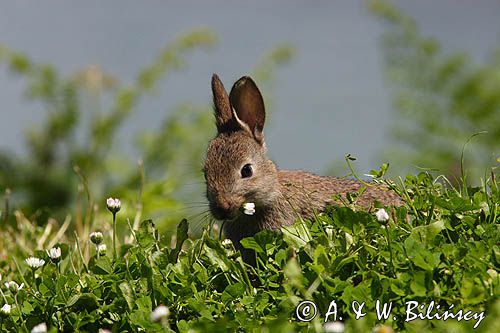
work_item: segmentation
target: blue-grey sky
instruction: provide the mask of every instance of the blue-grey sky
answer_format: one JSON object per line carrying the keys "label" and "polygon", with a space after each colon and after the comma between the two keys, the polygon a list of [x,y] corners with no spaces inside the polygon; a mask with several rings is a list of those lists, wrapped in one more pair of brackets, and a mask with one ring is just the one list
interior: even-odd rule
{"label": "blue-grey sky", "polygon": [[[295,59],[277,72],[273,93],[273,108],[265,130],[270,154],[280,167],[322,172],[332,161],[342,159],[347,152],[357,156],[359,169],[364,172],[381,164],[379,154],[391,141],[387,132],[392,122],[390,84],[384,79],[380,43],[384,25],[367,10],[364,1],[261,1],[255,2],[231,1],[97,1],[51,1],[1,0],[0,5],[0,44],[25,53],[37,61],[51,63],[67,75],[91,64],[96,64],[126,82],[131,81],[140,68],[151,61],[166,44],[180,34],[198,27],[208,27],[216,32],[220,43],[209,52],[197,52],[189,57],[189,69],[166,80],[131,118],[124,133],[134,133],[143,128],[155,128],[170,107],[184,101],[211,104],[210,79],[212,73],[217,72],[228,87],[235,80],[249,71],[263,55],[277,44],[286,42],[295,47]],[[447,50],[464,50],[471,53],[477,61],[485,58],[492,47],[500,44],[500,2],[492,0],[471,1],[433,0],[415,1],[406,0],[395,2],[416,20],[423,34],[437,37]],[[7,149],[24,154],[23,132],[40,122],[44,115],[42,106],[24,101],[22,93],[26,83],[11,75],[3,66],[0,70],[0,149]],[[139,159],[134,150],[127,151],[132,159]]]}

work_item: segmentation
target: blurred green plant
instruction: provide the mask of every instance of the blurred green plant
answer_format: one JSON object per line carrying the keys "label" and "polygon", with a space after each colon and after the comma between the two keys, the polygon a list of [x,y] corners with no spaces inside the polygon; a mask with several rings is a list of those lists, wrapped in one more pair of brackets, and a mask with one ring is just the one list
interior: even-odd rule
{"label": "blurred green plant", "polygon": [[391,169],[400,172],[412,164],[419,167],[436,169],[448,176],[453,183],[461,176],[461,154],[468,139],[475,134],[485,132],[468,143],[464,153],[465,164],[475,180],[484,174],[500,152],[500,49],[495,49],[484,63],[474,63],[465,52],[445,52],[436,39],[422,37],[414,20],[388,1],[375,0],[368,3],[371,11],[385,22],[388,30],[383,34],[382,46],[388,77],[394,87],[394,108],[398,114],[393,128],[394,148],[385,152],[395,166]]}
{"label": "blurred green plant", "polygon": [[[19,222],[19,214],[44,226],[50,217],[59,221],[67,218],[68,211],[78,235],[87,235],[92,226],[99,223],[99,216],[94,214],[97,206],[101,206],[106,196],[119,196],[130,207],[137,208],[134,223],[136,228],[142,214],[154,217],[156,222],[163,227],[177,223],[182,215],[189,214],[190,204],[203,207],[202,203],[192,203],[194,197],[202,198],[201,184],[202,180],[201,167],[204,149],[213,132],[211,105],[197,106],[187,102],[181,102],[165,113],[166,117],[158,130],[146,130],[139,134],[137,142],[142,159],[138,165],[123,156],[123,151],[117,141],[117,134],[134,112],[140,112],[141,106],[140,102],[149,96],[161,80],[185,68],[187,55],[200,49],[205,50],[215,45],[217,38],[211,30],[202,29],[190,32],[175,39],[163,49],[151,64],[140,70],[132,83],[124,84],[117,78],[94,65],[67,76],[61,76],[53,66],[37,63],[27,56],[4,47],[0,47],[0,64],[4,64],[12,74],[27,81],[26,97],[42,106],[46,116],[42,124],[30,130],[26,139],[28,150],[27,156],[19,157],[11,152],[0,152],[0,189],[10,189],[11,194],[5,197],[7,208],[3,209],[2,218],[14,225]],[[292,48],[288,45],[280,45],[264,56],[255,72],[266,72],[262,84],[270,83],[274,69],[292,59]]]}
{"label": "blurred green plant", "polygon": [[[105,73],[98,66],[91,66],[75,74],[63,77],[50,65],[38,64],[26,56],[3,47],[0,58],[12,73],[25,79],[27,83],[26,95],[30,100],[41,103],[46,113],[44,123],[30,130],[27,136],[28,155],[19,159],[9,152],[0,155],[3,162],[0,171],[0,188],[11,188],[16,206],[29,214],[41,215],[40,222],[46,222],[48,214],[58,216],[58,212],[65,211],[74,200],[78,184],[82,184],[89,194],[97,198],[115,191],[117,183],[131,185],[129,180],[137,179],[138,168],[122,163],[120,168],[109,162],[118,158],[120,150],[115,148],[114,142],[118,131],[132,113],[138,111],[139,101],[165,76],[181,69],[185,66],[183,59],[187,54],[201,48],[205,49],[215,44],[216,37],[210,30],[198,30],[183,35],[165,47],[151,65],[140,71],[135,81],[129,85],[123,85],[114,77]],[[85,140],[77,140],[77,135],[85,135]],[[88,201],[86,207],[92,207],[92,202]],[[88,118],[88,127],[84,121],[84,117]],[[139,189],[136,181],[134,189]],[[105,98],[109,103],[102,102]]]}

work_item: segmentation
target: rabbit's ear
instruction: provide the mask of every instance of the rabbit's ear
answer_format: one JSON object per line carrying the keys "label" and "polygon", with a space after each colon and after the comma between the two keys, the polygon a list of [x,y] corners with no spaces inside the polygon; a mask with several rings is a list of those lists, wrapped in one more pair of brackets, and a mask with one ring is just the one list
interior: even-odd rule
{"label": "rabbit's ear", "polygon": [[249,76],[244,76],[237,81],[232,88],[229,97],[231,105],[234,109],[235,113],[234,116],[236,120],[243,129],[250,132],[258,143],[263,144],[264,140],[263,129],[265,121],[265,109],[262,96],[255,82]]}
{"label": "rabbit's ear", "polygon": [[211,83],[212,87],[213,98],[214,106],[214,113],[218,132],[220,133],[232,130],[237,126],[234,121],[231,107],[228,95],[222,83],[217,74],[213,74]]}

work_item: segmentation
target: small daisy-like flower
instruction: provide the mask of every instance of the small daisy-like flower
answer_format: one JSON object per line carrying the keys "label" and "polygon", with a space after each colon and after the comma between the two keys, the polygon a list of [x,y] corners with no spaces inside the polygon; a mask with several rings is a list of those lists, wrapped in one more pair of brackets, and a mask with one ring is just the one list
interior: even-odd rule
{"label": "small daisy-like flower", "polygon": [[47,325],[45,323],[41,323],[41,324],[34,326],[32,330],[31,329],[31,333],[46,333],[47,331]]}
{"label": "small daisy-like flower", "polygon": [[255,204],[253,203],[246,203],[243,205],[244,213],[244,214],[249,215],[254,215],[255,213]]}
{"label": "small daisy-like flower", "polygon": [[328,322],[324,324],[324,331],[327,333],[343,333],[345,328],[343,323],[341,322],[336,321],[334,322]]}
{"label": "small daisy-like flower", "polygon": [[0,313],[2,314],[9,315],[11,311],[11,305],[7,304],[4,304],[0,309]]}
{"label": "small daisy-like flower", "polygon": [[31,268],[35,270],[41,267],[45,264],[45,261],[42,259],[34,257],[30,257],[26,259],[25,260],[25,261]]}
{"label": "small daisy-like flower", "polygon": [[222,239],[222,243],[223,247],[228,248],[233,244],[231,240],[227,238],[223,240]]}
{"label": "small daisy-like flower", "polygon": [[155,322],[168,317],[170,313],[169,309],[164,305],[160,305],[151,313],[150,317],[151,321]]}
{"label": "small daisy-like flower", "polygon": [[54,248],[49,249],[51,250],[47,250],[47,253],[48,255],[54,263],[58,263],[61,258],[61,249],[58,247],[56,247]]}
{"label": "small daisy-like flower", "polygon": [[103,234],[100,232],[92,232],[90,235],[90,239],[94,244],[99,245],[103,240]]}
{"label": "small daisy-like flower", "polygon": [[386,212],[384,208],[380,209],[375,213],[376,217],[379,222],[385,222],[389,220],[389,216],[387,212]]}
{"label": "small daisy-like flower", "polygon": [[106,255],[106,251],[107,249],[106,244],[99,244],[97,247],[97,252],[98,252],[100,256],[104,256]]}
{"label": "small daisy-like flower", "polygon": [[119,199],[113,198],[108,198],[106,201],[107,206],[108,210],[114,214],[116,214],[121,208],[121,202]]}
{"label": "small daisy-like flower", "polygon": [[24,284],[23,282],[21,285],[19,285],[14,281],[9,281],[4,284],[7,289],[11,291],[11,292],[15,294],[16,293],[23,288]]}

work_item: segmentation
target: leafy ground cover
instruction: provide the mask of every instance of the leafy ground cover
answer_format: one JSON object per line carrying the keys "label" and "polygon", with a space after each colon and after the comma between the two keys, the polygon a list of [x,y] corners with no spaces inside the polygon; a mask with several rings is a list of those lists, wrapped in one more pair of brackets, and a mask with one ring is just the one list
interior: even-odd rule
{"label": "leafy ground cover", "polygon": [[[331,207],[312,221],[301,221],[278,232],[263,232],[244,241],[245,246],[256,251],[257,267],[246,266],[230,242],[220,239],[217,225],[207,227],[199,239],[188,238],[188,221],[183,219],[173,240],[163,240],[151,220],[145,220],[135,231],[128,219],[135,212],[124,203],[120,211],[113,211],[119,224],[117,252],[114,256],[112,217],[103,204],[98,210],[109,228],[102,227],[102,241],[100,234],[55,236],[59,230],[34,225],[19,212],[15,212],[16,225],[2,224],[3,250],[9,250],[7,259],[1,262],[0,326],[2,331],[44,331],[43,322],[50,332],[62,331],[165,332],[259,331],[356,332],[426,331],[441,332],[500,332],[500,278],[498,274],[500,263],[500,194],[494,173],[479,187],[454,189],[445,185],[446,179],[434,179],[429,173],[408,176],[394,187],[408,203],[403,207],[386,209],[388,216],[358,210],[355,203],[356,194],[351,195],[342,207]],[[376,317],[383,304],[392,308],[384,319]],[[44,263],[24,260],[29,256],[42,259]],[[308,307],[305,301],[314,302],[316,311]],[[443,320],[446,311],[456,317]],[[415,304],[425,307],[408,310]]]}

